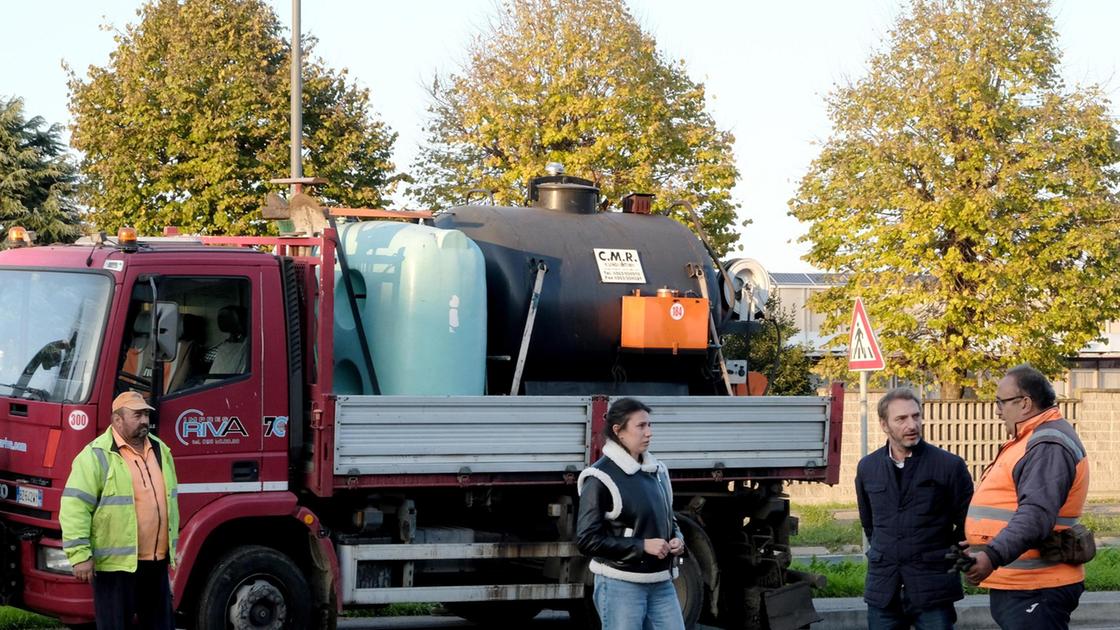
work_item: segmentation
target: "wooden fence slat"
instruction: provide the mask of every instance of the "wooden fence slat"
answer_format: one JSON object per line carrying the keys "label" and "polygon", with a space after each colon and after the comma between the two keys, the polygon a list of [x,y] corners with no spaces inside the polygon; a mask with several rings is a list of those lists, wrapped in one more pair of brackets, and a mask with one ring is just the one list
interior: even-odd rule
{"label": "wooden fence slat", "polygon": [[[923,403],[924,435],[929,442],[963,457],[970,473],[978,481],[983,471],[995,458],[1001,445],[1009,439],[993,401],[960,401],[927,401]],[[1075,426],[1089,453],[1092,480],[1090,495],[1105,498],[1120,497],[1120,390],[1089,390],[1080,392],[1082,399],[1060,399],[1057,403],[1062,415]],[[817,483],[794,482],[787,484],[787,491],[796,502],[810,501],[854,502],[854,478],[860,450],[859,439],[860,433],[857,395],[848,392],[844,401],[844,436],[838,485],[828,486]],[[875,408],[882,392],[870,392],[871,427],[868,436],[868,451],[882,447],[886,438],[879,429]]]}
{"label": "wooden fence slat", "polygon": [[[995,457],[1000,446],[1008,439],[1002,421],[997,417],[995,402],[966,400],[968,401],[927,401],[923,403],[924,435],[930,442],[963,458],[974,478],[978,479],[983,470]],[[1077,428],[1078,400],[1059,400],[1058,404],[1063,416]]]}

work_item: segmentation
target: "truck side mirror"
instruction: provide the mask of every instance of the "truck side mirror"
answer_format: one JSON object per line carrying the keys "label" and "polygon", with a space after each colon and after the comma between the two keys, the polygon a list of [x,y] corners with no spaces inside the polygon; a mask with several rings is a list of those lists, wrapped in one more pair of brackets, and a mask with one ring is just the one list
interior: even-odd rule
{"label": "truck side mirror", "polygon": [[177,303],[173,302],[157,301],[154,322],[154,338],[156,342],[156,361],[174,361],[177,355],[179,334],[179,315]]}

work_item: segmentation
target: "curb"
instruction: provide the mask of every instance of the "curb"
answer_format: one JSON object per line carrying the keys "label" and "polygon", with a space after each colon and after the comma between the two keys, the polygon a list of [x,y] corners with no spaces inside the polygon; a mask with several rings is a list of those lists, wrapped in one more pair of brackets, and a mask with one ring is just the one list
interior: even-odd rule
{"label": "curb", "polygon": [[[814,598],[813,603],[823,621],[812,625],[813,629],[844,630],[867,630],[866,605],[861,598]],[[1116,627],[1118,612],[1120,608],[1120,592],[1111,591],[1107,592],[1086,592],[1081,596],[1079,605],[1072,615],[1071,624],[1077,626],[1107,628]],[[955,604],[958,620],[956,626],[957,630],[999,630],[990,616],[988,595],[970,595]]]}

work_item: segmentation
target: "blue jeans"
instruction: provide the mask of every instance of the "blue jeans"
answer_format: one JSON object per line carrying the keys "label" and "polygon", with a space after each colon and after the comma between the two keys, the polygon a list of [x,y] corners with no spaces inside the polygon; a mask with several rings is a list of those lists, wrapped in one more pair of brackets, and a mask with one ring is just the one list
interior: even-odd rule
{"label": "blue jeans", "polygon": [[684,630],[683,617],[676,591],[671,580],[647,584],[629,582],[595,574],[594,583],[594,602],[604,630]]}
{"label": "blue jeans", "polygon": [[956,612],[952,603],[946,603],[923,609],[914,609],[906,596],[905,589],[901,589],[887,608],[879,608],[868,605],[867,619],[869,630],[908,630],[912,627],[918,630],[953,630],[956,619]]}

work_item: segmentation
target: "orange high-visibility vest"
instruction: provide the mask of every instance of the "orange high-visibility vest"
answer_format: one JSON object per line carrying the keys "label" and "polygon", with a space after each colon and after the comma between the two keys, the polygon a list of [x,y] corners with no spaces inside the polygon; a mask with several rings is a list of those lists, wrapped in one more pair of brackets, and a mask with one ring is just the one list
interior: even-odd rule
{"label": "orange high-visibility vest", "polygon": [[[145,356],[146,348],[128,348],[125,359],[121,369],[125,372],[146,379],[151,379],[151,370],[150,366],[146,366],[143,370],[144,374],[141,374],[141,364]],[[163,383],[164,393],[167,393],[169,387],[171,382],[172,370],[172,362],[165,362],[163,365]]]}
{"label": "orange high-visibility vest", "polygon": [[[967,540],[971,547],[982,549],[1005,528],[1018,508],[1017,493],[1012,471],[1026,453],[1029,446],[1043,439],[1060,442],[1073,453],[1078,460],[1074,481],[1065,502],[1060,508],[1054,531],[1066,529],[1075,524],[1082,513],[1088,489],[1088,460],[1080,441],[1070,437],[1063,429],[1070,427],[1055,406],[1017,426],[1017,435],[1002,446],[995,460],[984,472],[970,504],[965,525]],[[982,587],[1009,590],[1027,590],[1056,587],[1082,582],[1085,576],[1083,565],[1050,562],[1041,558],[1039,549],[1029,549],[1016,559],[997,569],[981,583]]]}

